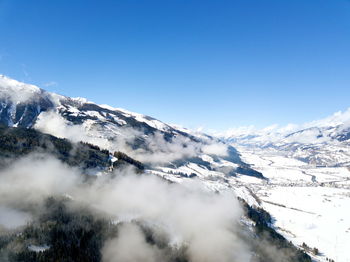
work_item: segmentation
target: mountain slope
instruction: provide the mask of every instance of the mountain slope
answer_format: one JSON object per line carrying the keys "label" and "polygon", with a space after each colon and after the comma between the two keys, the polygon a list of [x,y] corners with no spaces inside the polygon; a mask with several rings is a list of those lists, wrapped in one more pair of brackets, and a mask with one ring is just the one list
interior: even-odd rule
{"label": "mountain slope", "polygon": [[146,164],[159,175],[167,176],[171,173],[179,173],[188,175],[220,177],[233,176],[239,174],[263,178],[262,174],[253,170],[246,164],[241,161],[238,152],[231,146],[227,145],[216,138],[200,133],[194,133],[188,130],[173,127],[153,118],[121,109],[114,108],[104,105],[98,105],[81,98],[71,98],[51,93],[34,86],[25,84],[0,75],[0,123],[8,126],[31,127],[58,137],[70,139],[75,142],[82,141],[97,145],[112,152],[121,151]]}
{"label": "mountain slope", "polygon": [[45,134],[33,129],[18,127],[12,127],[0,126],[0,168],[5,168],[15,160],[32,154],[37,154],[38,158],[50,155],[56,158],[70,166],[74,167],[78,167],[87,172],[87,174],[97,174],[100,172],[110,172],[116,167],[124,165],[130,165],[134,167],[138,170],[142,170],[144,168],[142,164],[123,153],[118,151],[113,153],[106,150],[102,150],[97,146],[87,143],[81,142],[77,143],[73,143],[68,140],[55,137],[51,135]]}

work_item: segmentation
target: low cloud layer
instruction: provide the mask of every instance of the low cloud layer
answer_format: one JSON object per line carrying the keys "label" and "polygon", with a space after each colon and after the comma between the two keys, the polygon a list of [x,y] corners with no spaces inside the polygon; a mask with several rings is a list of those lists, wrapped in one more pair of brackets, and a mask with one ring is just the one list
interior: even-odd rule
{"label": "low cloud layer", "polygon": [[202,148],[202,152],[206,154],[220,156],[227,156],[228,154],[228,149],[227,145],[224,144],[219,142],[215,142],[217,143],[213,143],[206,145],[205,144]]}
{"label": "low cloud layer", "polygon": [[[117,214],[117,222],[125,222],[133,220],[142,221],[147,224],[156,224],[158,231],[166,234],[174,247],[184,245],[188,246],[188,254],[192,261],[250,261],[242,254],[246,254],[246,248],[236,234],[236,224],[241,215],[241,210],[233,194],[216,194],[205,190],[195,182],[188,184],[170,184],[154,176],[121,176],[107,184],[97,185],[83,190],[87,193],[85,200],[90,203],[95,203],[97,207],[106,212]],[[82,196],[81,191],[77,195]]]}
{"label": "low cloud layer", "polygon": [[157,247],[153,246],[146,242],[143,234],[139,227],[135,225],[131,224],[125,224],[120,227],[119,234],[118,238],[113,239],[107,242],[103,250],[103,262],[115,262],[119,261],[128,262],[148,262],[163,261],[163,258],[161,252]]}
{"label": "low cloud layer", "polygon": [[[0,171],[0,206],[4,207],[0,220],[4,227],[10,227],[3,222],[4,218],[25,212],[29,212],[28,207],[41,204],[45,197],[68,195],[77,203],[84,203],[96,210],[101,214],[107,214],[117,224],[121,224],[118,237],[107,242],[103,250],[103,257],[105,262],[166,261],[164,251],[146,242],[141,230],[134,222],[140,223],[151,228],[155,234],[164,238],[172,249],[177,250],[183,248],[190,261],[197,262],[209,262],[250,261],[250,251],[238,235],[239,228],[238,221],[242,215],[240,206],[232,193],[228,192],[220,194],[216,194],[203,188],[199,182],[193,181],[182,184],[172,184],[155,176],[147,175],[136,175],[127,170],[117,173],[114,179],[110,174],[99,177],[92,183],[84,183],[79,169],[71,168],[53,158],[41,155],[32,155],[18,161],[7,169]],[[22,221],[27,220],[28,216],[23,216]],[[18,224],[24,223],[19,220]]]}

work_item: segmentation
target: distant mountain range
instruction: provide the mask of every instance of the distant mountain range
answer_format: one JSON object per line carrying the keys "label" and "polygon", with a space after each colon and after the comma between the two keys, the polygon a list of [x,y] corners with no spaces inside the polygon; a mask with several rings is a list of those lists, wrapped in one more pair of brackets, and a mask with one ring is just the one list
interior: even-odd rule
{"label": "distant mountain range", "polygon": [[246,127],[234,129],[218,135],[223,139],[232,145],[238,145],[248,147],[264,149],[274,149],[287,156],[295,158],[309,164],[320,166],[350,166],[350,152],[349,148],[350,142],[350,109],[344,112],[339,112],[329,117],[301,125],[289,125],[285,127],[272,126],[264,129],[256,129],[252,127]]}

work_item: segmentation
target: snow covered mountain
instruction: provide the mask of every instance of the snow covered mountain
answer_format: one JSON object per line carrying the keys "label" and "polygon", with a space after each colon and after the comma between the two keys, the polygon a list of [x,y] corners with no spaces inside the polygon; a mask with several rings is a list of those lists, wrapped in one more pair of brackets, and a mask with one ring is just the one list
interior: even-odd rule
{"label": "snow covered mountain", "polygon": [[111,151],[121,151],[148,165],[149,171],[174,179],[178,177],[191,177],[196,176],[205,178],[209,177],[213,180],[222,180],[230,176],[248,175],[263,178],[261,174],[251,169],[248,165],[241,161],[239,155],[235,149],[216,138],[200,133],[195,133],[183,128],[173,127],[151,117],[104,105],[99,105],[82,98],[71,98],[48,92],[35,86],[19,82],[4,76],[0,76],[0,123],[7,126],[18,127],[34,128],[46,133],[62,138],[66,138],[75,142],[82,141],[97,145],[102,148]]}
{"label": "snow covered mountain", "polygon": [[339,261],[349,261],[347,247],[350,242],[349,229],[350,217],[348,211],[350,207],[350,109],[344,112],[339,112],[329,117],[301,125],[289,125],[285,127],[273,126],[259,130],[252,127],[246,127],[230,130],[218,136],[237,148],[243,160],[251,164],[253,168],[262,173],[268,180],[268,184],[250,183],[249,187],[259,200],[261,206],[275,218],[275,228],[279,229],[286,238],[301,246],[304,244],[316,247],[324,254],[315,259],[325,261],[327,257]]}
{"label": "snow covered mountain", "polygon": [[233,129],[219,135],[222,138],[231,144],[235,145],[265,149],[275,150],[287,156],[295,158],[306,163],[318,166],[350,166],[350,153],[349,149],[350,141],[350,108],[344,112],[338,112],[331,116],[326,118],[301,125],[295,125],[291,124],[284,127],[279,127],[276,125],[259,130],[252,127],[246,127]]}

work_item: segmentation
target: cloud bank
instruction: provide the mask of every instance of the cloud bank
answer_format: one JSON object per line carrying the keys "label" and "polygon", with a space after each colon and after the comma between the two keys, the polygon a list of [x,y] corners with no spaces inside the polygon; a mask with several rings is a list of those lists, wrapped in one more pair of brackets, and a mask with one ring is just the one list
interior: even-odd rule
{"label": "cloud bank", "polygon": [[144,234],[138,225],[143,225],[152,229],[156,237],[166,240],[167,245],[175,252],[179,250],[184,250],[185,255],[190,261],[199,262],[205,261],[210,262],[249,261],[250,257],[249,248],[240,238],[238,233],[240,229],[238,224],[242,211],[234,195],[229,192],[218,194],[207,190],[197,181],[181,184],[172,184],[160,178],[149,175],[136,175],[127,170],[113,175],[107,175],[96,178],[93,182],[87,183],[83,182],[83,176],[79,169],[69,167],[54,158],[42,155],[34,154],[18,161],[11,166],[0,172],[0,204],[2,212],[0,219],[1,226],[9,228],[17,225],[9,225],[3,222],[6,217],[17,217],[16,223],[20,225],[28,221],[30,217],[30,211],[28,207],[41,205],[45,197],[68,195],[73,199],[75,204],[83,203],[89,206],[99,214],[107,214],[110,219],[121,226],[117,237],[108,241],[103,249],[103,258],[105,262],[124,261],[166,261],[167,255],[165,250],[146,242]]}

